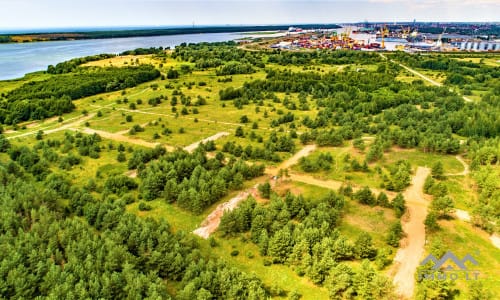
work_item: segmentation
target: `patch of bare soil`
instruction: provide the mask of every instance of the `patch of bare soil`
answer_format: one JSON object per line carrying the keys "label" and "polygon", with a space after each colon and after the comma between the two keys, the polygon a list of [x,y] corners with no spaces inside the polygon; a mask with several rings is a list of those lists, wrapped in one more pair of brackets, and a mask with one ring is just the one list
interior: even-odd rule
{"label": "patch of bare soil", "polygon": [[135,168],[134,170],[130,170],[124,173],[124,175],[130,178],[137,178],[138,174],[138,172]]}
{"label": "patch of bare soil", "polygon": [[228,201],[218,205],[214,211],[208,215],[199,228],[193,231],[193,233],[205,239],[207,239],[212,233],[216,231],[220,223],[222,217],[225,212],[234,210],[238,205],[240,203],[245,200],[251,195],[256,195],[257,191],[257,184],[254,187],[244,191],[240,192],[239,194]]}

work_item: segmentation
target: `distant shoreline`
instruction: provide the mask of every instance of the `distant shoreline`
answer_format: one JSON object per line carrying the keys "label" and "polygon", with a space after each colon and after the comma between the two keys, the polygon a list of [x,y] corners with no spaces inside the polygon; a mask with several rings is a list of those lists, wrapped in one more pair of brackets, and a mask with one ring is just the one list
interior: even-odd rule
{"label": "distant shoreline", "polygon": [[[289,30],[289,25],[252,25],[250,26],[218,26],[174,28],[156,28],[128,29],[116,30],[112,29],[106,30],[76,31],[64,31],[24,33],[12,33],[0,34],[0,44],[4,43],[26,43],[31,42],[54,41],[77,40],[115,38],[138,37],[188,34],[213,33],[248,32]],[[341,28],[341,26],[334,24],[306,24],[304,25],[294,25],[294,27],[299,27],[305,29],[330,29]]]}

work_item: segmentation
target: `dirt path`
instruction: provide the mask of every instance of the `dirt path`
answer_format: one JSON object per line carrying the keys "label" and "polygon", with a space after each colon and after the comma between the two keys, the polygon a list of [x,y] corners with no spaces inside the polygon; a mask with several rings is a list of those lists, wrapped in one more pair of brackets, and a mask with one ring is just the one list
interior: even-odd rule
{"label": "dirt path", "polygon": [[[436,86],[440,87],[444,85],[440,83],[415,70],[404,65],[400,63],[393,60],[389,60],[392,62],[397,64],[401,67],[405,69],[411,73],[425,80],[435,86]],[[467,102],[473,102],[473,100],[467,97],[462,95],[462,98]],[[380,53],[379,54],[382,58],[387,59],[387,58],[384,54]],[[454,90],[450,88],[450,92]]]}
{"label": "dirt path", "polygon": [[469,174],[470,173],[470,169],[468,164],[465,162],[461,156],[458,155],[454,157],[463,165],[464,169],[462,172],[456,173],[452,173],[444,174],[447,176],[465,176]]}
{"label": "dirt path", "polygon": [[[122,108],[116,108],[117,111],[122,111],[132,113],[137,113],[156,116],[174,118],[180,119],[193,120],[193,122],[196,118],[199,122],[205,122],[210,123],[227,125],[234,126],[242,126],[242,123],[227,122],[212,120],[194,117],[178,116],[177,117],[173,114],[169,114],[153,112],[138,109],[134,110]],[[92,107],[97,108],[104,108],[104,106],[96,105],[91,105]],[[272,130],[269,128],[265,128],[261,127],[258,129],[267,130]]]}
{"label": "dirt path", "polygon": [[205,143],[209,141],[214,141],[222,137],[227,136],[230,134],[227,132],[220,132],[212,136],[206,138],[200,141],[194,143],[185,147],[184,146],[184,150],[189,151],[187,152],[192,152],[198,147],[200,143]]}
{"label": "dirt path", "polygon": [[226,211],[231,211],[237,207],[239,203],[247,199],[248,196],[256,194],[258,184],[254,186],[254,187],[241,192],[239,194],[228,201],[218,205],[214,211],[208,215],[199,228],[193,231],[193,233],[205,239],[207,239],[212,233],[216,231],[220,223],[221,219],[223,215]]}
{"label": "dirt path", "polygon": [[93,113],[86,116],[84,116],[76,118],[76,121],[64,124],[62,126],[55,128],[51,129],[42,128],[14,136],[7,137],[7,139],[13,139],[15,138],[28,136],[37,134],[39,130],[43,130],[44,134],[49,134],[64,130],[71,129],[72,127],[76,127],[81,125],[83,123],[92,118],[95,114]]}
{"label": "dirt path", "polygon": [[275,175],[277,175],[277,172],[281,169],[287,169],[292,166],[296,164],[297,164],[300,159],[301,158],[309,155],[318,147],[314,144],[312,145],[307,145],[287,160],[277,167],[270,167],[266,168],[266,174]]}
{"label": "dirt path", "polygon": [[[105,131],[88,128],[84,128],[80,130],[81,129],[67,128],[76,131],[80,131],[86,134],[97,134],[104,138],[105,138],[120,142],[124,142],[138,145],[150,148],[154,148],[159,145],[161,144],[158,143],[153,143],[145,141],[141,139],[134,139],[130,137],[114,133],[107,132]],[[174,151],[175,147],[163,145],[169,151]]]}
{"label": "dirt path", "polygon": [[471,221],[471,217],[469,213],[469,212],[462,210],[458,209],[454,209],[455,211],[454,213],[457,218],[458,219],[462,221],[470,222]]}
{"label": "dirt path", "polygon": [[[467,222],[471,222],[471,216],[469,212],[464,210],[459,209],[455,209],[455,211],[454,213],[457,219]],[[495,233],[491,235],[490,235],[489,239],[494,246],[500,249],[500,236],[499,236]]]}
{"label": "dirt path", "polygon": [[[314,178],[313,176],[302,174],[298,174],[293,172],[289,174],[289,178],[293,181],[301,182],[307,184],[329,189],[337,191],[341,186],[346,185],[346,182],[341,181],[337,180],[325,180]],[[389,199],[394,198],[397,194],[397,193],[374,188],[370,188],[371,192],[377,195],[382,192],[386,193]],[[362,186],[358,186],[351,183],[351,186],[354,192],[355,192],[363,188]]]}
{"label": "dirt path", "polygon": [[[216,231],[220,223],[221,218],[225,211],[230,211],[237,207],[238,204],[243,201],[246,200],[249,195],[256,195],[257,191],[258,183],[254,187],[241,192],[236,196],[228,201],[217,206],[217,207],[212,213],[211,212],[203,222],[200,227],[193,231],[193,233],[205,239],[209,237],[212,233]],[[269,175],[276,175],[280,168],[283,169],[287,168],[297,163],[300,158],[308,155],[316,149],[316,145],[307,145],[302,149],[280,165],[278,168],[266,168],[265,173]],[[213,136],[209,138],[213,138]]]}
{"label": "dirt path", "polygon": [[323,180],[317,179],[311,176],[300,174],[292,173],[290,174],[289,174],[291,180],[316,186],[334,190],[337,191],[344,183],[340,181],[332,180]]}
{"label": "dirt path", "polygon": [[494,246],[500,249],[500,236],[496,234],[494,234],[490,236],[490,239]]}
{"label": "dirt path", "polygon": [[425,230],[424,221],[427,214],[427,209],[428,203],[425,199],[422,190],[426,178],[430,173],[430,168],[418,167],[415,175],[412,179],[412,185],[404,192],[409,216],[409,220],[403,223],[403,227],[406,237],[402,242],[402,247],[399,248],[394,259],[396,272],[393,281],[396,287],[397,292],[402,296],[409,299],[413,296],[415,285],[415,280],[414,275],[424,252],[425,238]]}

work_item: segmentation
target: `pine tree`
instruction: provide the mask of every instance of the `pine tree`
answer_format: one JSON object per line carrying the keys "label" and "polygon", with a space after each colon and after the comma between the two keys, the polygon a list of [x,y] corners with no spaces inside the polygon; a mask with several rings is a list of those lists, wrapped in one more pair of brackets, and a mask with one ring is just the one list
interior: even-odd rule
{"label": "pine tree", "polygon": [[274,235],[269,241],[268,251],[268,255],[272,256],[274,261],[280,263],[284,263],[287,259],[288,255],[291,253],[292,239],[291,235],[289,231],[285,229],[282,229],[277,231]]}
{"label": "pine tree", "polygon": [[375,257],[377,253],[377,251],[374,247],[372,242],[372,238],[368,233],[364,232],[358,236],[358,237],[354,244],[354,248],[355,254],[357,259],[367,258],[371,259]]}
{"label": "pine tree", "polygon": [[443,179],[444,177],[444,172],[443,165],[441,161],[439,161],[434,164],[433,164],[431,172],[433,178],[438,179]]}
{"label": "pine tree", "polygon": [[392,206],[395,212],[396,217],[399,218],[406,212],[405,200],[402,194],[400,193],[399,192],[395,198],[394,198],[392,202]]}

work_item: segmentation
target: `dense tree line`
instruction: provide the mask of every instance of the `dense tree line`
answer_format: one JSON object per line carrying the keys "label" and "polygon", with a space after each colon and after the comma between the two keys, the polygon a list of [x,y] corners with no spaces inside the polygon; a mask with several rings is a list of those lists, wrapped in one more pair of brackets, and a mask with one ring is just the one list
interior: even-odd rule
{"label": "dense tree line", "polygon": [[0,167],[0,199],[2,215],[0,222],[0,240],[2,245],[0,275],[1,296],[7,298],[34,298],[38,297],[61,298],[91,298],[114,299],[120,298],[169,299],[164,280],[178,281],[179,286],[177,298],[182,299],[206,298],[259,299],[266,297],[267,293],[259,279],[244,274],[228,266],[224,262],[203,258],[195,241],[181,232],[173,234],[166,222],[140,218],[125,212],[124,201],[110,199],[98,200],[84,190],[74,192],[72,199],[84,199],[80,208],[84,218],[76,218],[56,212],[55,204],[63,195],[49,187],[42,188],[32,183],[28,177],[16,178],[3,163]]}
{"label": "dense tree line", "polygon": [[195,213],[201,213],[207,207],[226,195],[228,191],[240,189],[244,181],[262,175],[264,171],[264,165],[255,165],[249,166],[242,161],[231,160],[227,163],[223,162],[221,156],[207,160],[204,150],[200,148],[193,154],[181,152],[168,153],[162,156],[158,160],[150,162],[144,169],[140,170],[141,185],[140,189],[145,200],[150,200],[161,198],[170,203],[175,202],[181,207]]}
{"label": "dense tree line", "polygon": [[87,68],[76,73],[70,73],[51,77],[45,81],[29,82],[14,90],[8,93],[7,100],[0,104],[0,123],[13,124],[32,119],[41,119],[70,112],[74,107],[70,100],[72,100],[105,92],[114,91],[134,86],[140,83],[152,80],[160,76],[160,72],[150,65],[142,65],[135,67],[128,67],[118,68],[114,67],[104,68]]}
{"label": "dense tree line", "polygon": [[79,66],[89,62],[101,60],[116,57],[116,54],[97,54],[99,55],[88,56],[79,58],[75,58],[64,62],[59,63],[54,66],[50,64],[47,69],[47,73],[52,74],[60,74],[69,73],[75,71]]}
{"label": "dense tree line", "polygon": [[251,64],[247,63],[232,62],[228,62],[221,66],[220,68],[216,69],[216,75],[219,76],[224,76],[238,74],[248,74],[255,73],[256,70],[253,68]]}
{"label": "dense tree line", "polygon": [[184,61],[194,63],[196,68],[201,69],[213,68],[223,66],[216,71],[221,75],[240,74],[254,73],[252,66],[262,68],[265,66],[263,62],[263,54],[260,52],[254,53],[236,48],[237,44],[232,41],[230,42],[216,43],[182,44],[176,48],[172,55],[173,59],[178,58]]}
{"label": "dense tree line", "polygon": [[125,51],[119,54],[122,56],[129,55],[143,55],[152,54],[163,55],[164,51],[163,47],[159,46],[161,47],[139,48],[132,50]]}
{"label": "dense tree line", "polygon": [[268,54],[268,63],[275,63],[281,65],[295,65],[310,66],[316,63],[335,65],[350,64],[354,63],[357,64],[367,64],[380,62],[382,60],[380,56],[370,53],[354,51],[340,50],[342,51],[326,51],[304,52],[296,52],[276,50]]}

